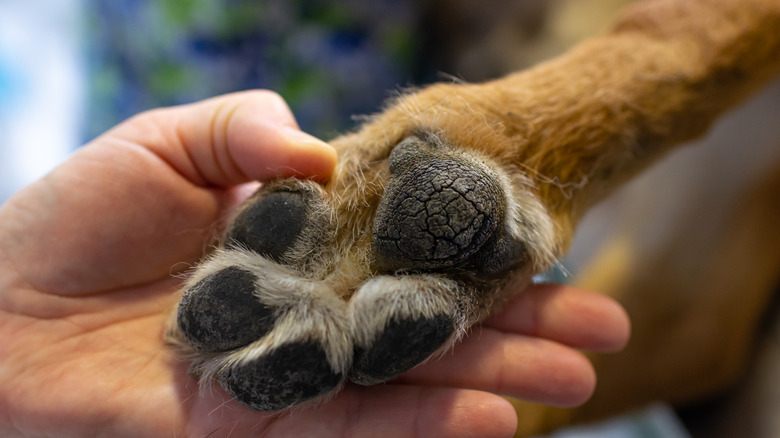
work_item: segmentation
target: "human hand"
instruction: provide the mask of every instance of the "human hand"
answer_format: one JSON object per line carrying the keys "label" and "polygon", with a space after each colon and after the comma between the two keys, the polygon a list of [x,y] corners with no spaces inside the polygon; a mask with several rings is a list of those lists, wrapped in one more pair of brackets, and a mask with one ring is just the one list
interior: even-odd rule
{"label": "human hand", "polygon": [[350,436],[512,436],[516,415],[509,404],[493,392],[563,406],[584,402],[595,387],[593,368],[576,349],[614,350],[625,344],[629,325],[622,308],[604,297],[563,286],[536,286],[523,293],[446,356],[415,369],[390,384],[371,387],[349,386],[328,404],[282,416],[250,411],[232,401],[218,386],[203,394],[187,372],[187,363],[176,359],[162,340],[162,324],[178,298],[179,279],[171,275],[186,269],[202,256],[218,222],[260,182],[284,175],[328,179],[335,162],[335,153],[323,143],[298,131],[289,109],[276,94],[259,91],[229,95],[186,106],[150,111],[127,121],[90,143],[49,175],[17,194],[0,209],[0,435],[4,436],[121,437],[192,436],[327,437]]}

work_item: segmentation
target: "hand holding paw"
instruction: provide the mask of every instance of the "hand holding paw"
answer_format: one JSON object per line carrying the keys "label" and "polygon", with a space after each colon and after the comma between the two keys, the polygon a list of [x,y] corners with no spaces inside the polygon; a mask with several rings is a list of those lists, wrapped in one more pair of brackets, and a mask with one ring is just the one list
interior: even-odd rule
{"label": "hand holding paw", "polygon": [[[337,159],[332,149],[299,131],[284,102],[271,92],[248,92],[225,96],[190,105],[148,112],[129,120],[87,145],[51,174],[15,195],[0,210],[0,436],[55,435],[65,436],[293,436],[419,436],[466,437],[512,436],[515,419],[511,406],[495,393],[566,406],[584,401],[595,386],[592,367],[576,349],[612,350],[622,347],[628,334],[628,323],[622,309],[607,298],[561,286],[535,286],[507,304],[504,311],[483,324],[441,359],[429,362],[383,385],[364,387],[350,384],[326,404],[285,416],[249,411],[216,386],[202,392],[188,372],[189,363],[178,359],[164,343],[161,335],[169,309],[176,304],[181,283],[175,275],[200,260],[219,223],[262,181],[292,176],[327,180]],[[261,321],[219,349],[243,343],[243,335],[255,339],[264,329]],[[240,272],[226,271],[220,281],[241,283],[247,280]],[[291,210],[310,204],[291,202]],[[258,314],[272,316],[262,308]]]}

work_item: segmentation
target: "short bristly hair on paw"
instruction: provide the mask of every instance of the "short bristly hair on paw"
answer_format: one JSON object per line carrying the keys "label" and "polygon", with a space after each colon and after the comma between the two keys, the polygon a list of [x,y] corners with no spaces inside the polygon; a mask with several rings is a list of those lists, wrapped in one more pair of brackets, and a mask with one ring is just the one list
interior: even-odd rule
{"label": "short bristly hair on paw", "polygon": [[540,201],[528,192],[529,180],[513,177],[488,157],[453,144],[441,135],[418,127],[378,160],[368,155],[344,161],[360,164],[361,169],[350,169],[351,186],[338,177],[324,188],[309,181],[283,180],[262,187],[237,210],[219,246],[189,277],[168,337],[192,359],[192,370],[205,386],[215,380],[238,401],[255,410],[279,411],[333,396],[346,380],[365,385],[385,382],[449,348],[505,299],[503,289],[513,277],[526,285],[532,273],[554,261],[548,248],[556,232]]}

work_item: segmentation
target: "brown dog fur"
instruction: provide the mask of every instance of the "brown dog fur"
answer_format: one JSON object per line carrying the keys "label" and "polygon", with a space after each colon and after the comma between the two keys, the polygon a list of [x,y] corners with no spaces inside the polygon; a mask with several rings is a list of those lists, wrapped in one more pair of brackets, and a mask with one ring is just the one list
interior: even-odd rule
{"label": "brown dog fur", "polygon": [[577,220],[583,212],[619,184],[646,167],[672,147],[702,134],[719,115],[768,81],[780,68],[780,38],[772,31],[780,22],[780,6],[771,1],[710,1],[680,2],[663,0],[641,3],[627,9],[607,35],[584,42],[559,58],[499,80],[481,84],[439,84],[400,98],[394,105],[354,135],[342,137],[333,143],[346,159],[342,174],[351,172],[349,157],[360,147],[373,159],[384,158],[395,144],[413,129],[427,127],[444,132],[453,143],[477,150],[507,165],[528,173],[537,182],[539,195],[549,208],[560,230],[556,255],[567,247]]}
{"label": "brown dog fur", "polygon": [[[379,160],[410,130],[422,126],[443,131],[454,144],[478,150],[511,169],[527,173],[556,224],[558,239],[549,250],[559,257],[567,249],[580,216],[612,190],[676,146],[703,134],[717,117],[763,85],[780,71],[780,4],[773,1],[689,1],[659,0],[642,2],[628,7],[605,35],[588,40],[558,58],[527,70],[485,84],[440,84],[400,98],[389,109],[358,132],[334,141],[344,157],[341,176],[356,172],[349,159],[357,144],[371,160]],[[702,353],[696,363],[657,367],[646,381],[625,381],[643,373],[621,373],[625,368],[647,369],[648,355],[668,354],[696,343],[684,337],[680,344],[651,348],[653,326],[668,307],[681,306],[684,286],[626,269],[626,248],[617,247],[605,252],[587,269],[578,284],[617,296],[635,316],[635,340],[624,354],[594,358],[601,381],[594,400],[582,408],[568,411],[517,402],[521,435],[536,433],[573,422],[592,420],[654,400],[687,401],[705,395],[733,380],[744,362],[757,317],[780,267],[774,264],[780,257],[766,257],[762,273],[753,274],[754,281],[738,285],[713,277],[697,289],[710,291],[703,299],[716,303],[699,310],[710,315],[701,333],[720,334],[729,329],[726,350],[714,349],[723,361]],[[756,215],[778,186],[767,182],[758,186],[733,220],[738,233],[754,233],[752,246],[737,235],[714,253],[724,255],[701,261],[701,269],[729,273],[728,264],[739,254],[747,261],[757,239],[773,240],[776,218],[770,211]],[[658,264],[677,262],[666,254],[650,260],[631,260],[648,273],[669,272]],[[736,309],[745,316],[730,318],[736,322],[718,330],[719,312],[705,310],[705,308]],[[682,318],[676,326],[664,329],[671,332],[686,324]],[[734,292],[735,287],[745,292],[739,299]],[[374,193],[381,193],[381,177]],[[657,312],[646,306],[654,301]]]}

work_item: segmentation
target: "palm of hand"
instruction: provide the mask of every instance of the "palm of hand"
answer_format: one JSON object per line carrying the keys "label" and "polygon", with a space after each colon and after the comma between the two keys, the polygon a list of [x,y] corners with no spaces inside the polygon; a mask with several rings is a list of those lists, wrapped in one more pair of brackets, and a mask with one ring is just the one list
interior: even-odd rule
{"label": "palm of hand", "polygon": [[[200,394],[196,382],[187,375],[187,364],[176,359],[162,341],[162,326],[169,309],[175,304],[178,281],[170,275],[186,269],[201,256],[215,224],[245,191],[244,181],[300,173],[327,177],[333,158],[320,150],[297,159],[280,138],[268,137],[269,153],[249,161],[240,157],[252,148],[243,144],[257,139],[245,132],[258,128],[241,116],[260,112],[282,124],[295,125],[273,96],[261,94],[226,98],[189,109],[149,115],[119,127],[80,151],[65,165],[11,199],[0,211],[0,431],[5,436],[25,435],[96,436],[345,436],[381,436],[506,436],[514,428],[514,413],[506,402],[493,394],[463,388],[498,391],[563,405],[583,402],[593,388],[592,370],[581,355],[554,342],[528,338],[523,332],[534,331],[576,347],[614,349],[623,344],[628,331],[623,314],[601,302],[591,306],[593,313],[609,314],[612,322],[592,330],[560,330],[534,316],[534,327],[512,327],[511,340],[503,333],[511,323],[497,319],[496,328],[484,328],[477,341],[464,341],[460,363],[450,357],[417,369],[396,384],[367,388],[349,387],[334,400],[318,409],[281,417],[251,412],[231,401],[220,389]],[[490,376],[510,355],[530,355],[530,364],[510,379],[498,380]],[[560,371],[547,380],[527,377],[550,366]],[[470,412],[465,421],[458,412]]]}

